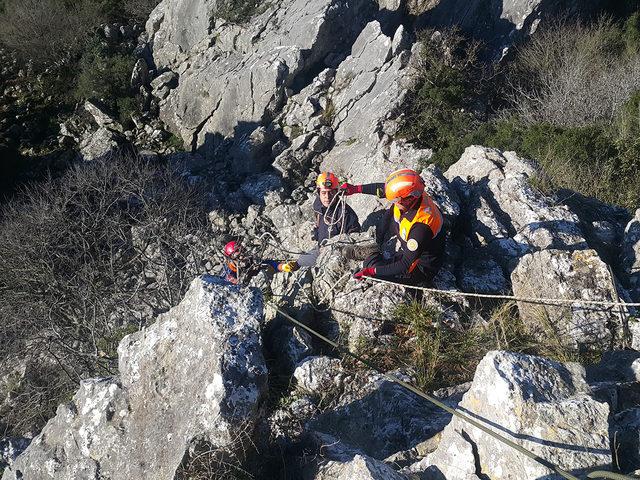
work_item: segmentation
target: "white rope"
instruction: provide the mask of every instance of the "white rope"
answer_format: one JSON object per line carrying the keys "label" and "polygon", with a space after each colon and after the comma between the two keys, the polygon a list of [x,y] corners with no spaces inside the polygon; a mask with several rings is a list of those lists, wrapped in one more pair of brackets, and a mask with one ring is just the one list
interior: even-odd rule
{"label": "white rope", "polygon": [[[338,236],[341,236],[344,232],[346,216],[346,197],[342,191],[338,191],[334,196],[327,207],[323,216],[323,221],[328,229],[328,236],[327,240],[332,238],[332,230],[335,225],[341,223],[341,227]],[[334,207],[334,203],[337,199],[337,203]],[[339,215],[336,220],[336,212]],[[331,213],[330,212],[333,206],[333,211]],[[326,216],[330,214],[330,218]]]}
{"label": "white rope", "polygon": [[363,277],[363,279],[374,282],[398,286],[409,289],[418,290],[430,293],[445,295],[456,297],[467,297],[493,299],[509,300],[518,302],[557,305],[564,305],[583,304],[613,307],[617,306],[622,307],[640,307],[640,303],[628,303],[624,302],[576,299],[545,298],[525,297],[520,297],[509,295],[503,295],[485,294],[455,291],[408,285],[395,282],[374,277]]}

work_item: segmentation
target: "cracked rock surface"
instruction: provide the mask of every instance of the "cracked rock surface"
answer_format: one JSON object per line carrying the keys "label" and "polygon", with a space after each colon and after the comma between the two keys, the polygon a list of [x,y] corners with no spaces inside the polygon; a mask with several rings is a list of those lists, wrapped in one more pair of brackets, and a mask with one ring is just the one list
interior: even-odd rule
{"label": "cracked rock surface", "polygon": [[[477,368],[471,388],[464,396],[460,405],[465,411],[490,425],[495,424],[501,427],[490,427],[550,462],[574,473],[612,463],[608,429],[609,405],[595,400],[589,395],[591,391],[586,381],[584,369],[577,364],[563,364],[538,357],[504,352],[491,352],[486,355]],[[454,417],[445,429],[438,448],[415,471],[425,472],[425,478],[470,479],[482,478],[509,479],[557,478],[552,471],[476,428]]]}

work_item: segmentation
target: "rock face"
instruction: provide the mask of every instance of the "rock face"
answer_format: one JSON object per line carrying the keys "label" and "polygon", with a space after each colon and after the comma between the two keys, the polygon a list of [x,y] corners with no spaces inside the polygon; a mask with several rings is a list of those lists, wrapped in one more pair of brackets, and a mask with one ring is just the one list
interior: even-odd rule
{"label": "rock face", "polygon": [[205,439],[215,447],[230,446],[238,429],[254,420],[258,403],[266,387],[266,370],[259,332],[262,315],[262,299],[259,291],[221,284],[219,280],[206,276],[195,279],[182,302],[158,319],[152,326],[123,339],[118,349],[120,378],[84,380],[71,403],[59,407],[56,415],[3,476],[3,480],[22,478],[55,479],[126,479],[135,478],[172,479],[189,443],[196,438]]}
{"label": "rock face", "polygon": [[[492,428],[552,463],[575,474],[583,470],[610,464],[612,459],[609,441],[609,406],[593,399],[585,379],[584,369],[576,364],[562,364],[537,357],[496,351],[487,354],[478,366],[471,388],[464,396],[460,406],[488,426],[500,425]],[[480,478],[507,479],[556,478],[550,470],[476,428],[454,417],[444,431],[439,447],[422,462],[423,471],[436,478],[442,473],[446,479],[476,479]]]}
{"label": "rock face", "polygon": [[533,162],[518,157],[514,152],[506,152],[478,146],[467,147],[461,158],[445,172],[445,176],[455,188],[464,205],[468,217],[465,224],[469,226],[469,236],[477,247],[487,249],[506,268],[513,267],[513,261],[528,251],[552,248],[566,250],[589,248],[579,225],[579,218],[565,206],[556,206],[554,202],[531,187],[530,180],[541,173]]}
{"label": "rock face", "polygon": [[589,300],[614,301],[613,279],[606,265],[593,250],[570,251],[546,250],[524,255],[511,275],[514,296],[540,298],[556,298],[577,299],[573,304],[565,306],[553,306],[519,302],[518,307],[522,320],[534,331],[546,338],[556,339],[573,350],[598,349],[608,350],[614,342],[620,343],[622,330],[618,311],[595,305],[581,304],[580,299]]}
{"label": "rock face", "polygon": [[[397,384],[388,380],[379,374],[371,373],[362,378],[353,380],[342,394],[336,408],[321,415],[310,422],[309,428],[336,437],[343,443],[376,459],[383,460],[391,455],[404,450],[408,450],[438,435],[449,422],[451,417],[448,413],[438,408]],[[448,404],[455,407],[458,399],[453,397]]]}
{"label": "rock face", "polygon": [[[322,169],[336,172],[341,177],[353,183],[383,182],[388,174],[399,168],[418,168],[418,162],[431,156],[431,150],[417,150],[399,141],[395,142],[390,139],[398,130],[397,115],[408,90],[410,72],[409,64],[411,57],[403,27],[399,27],[392,38],[384,34],[378,22],[370,22],[354,43],[351,53],[338,67],[332,86],[329,90],[333,112],[331,125],[334,131],[335,146],[327,153],[322,163]],[[352,199],[351,204],[363,225],[371,212],[380,208],[380,203],[375,197],[361,195]]]}
{"label": "rock face", "polygon": [[634,302],[640,302],[640,210],[636,210],[634,218],[630,221],[626,227],[623,241],[622,262],[622,266],[627,277],[628,287]]}
{"label": "rock face", "polygon": [[94,132],[89,132],[81,141],[79,145],[79,150],[81,158],[85,161],[91,161],[99,159],[109,158],[116,153],[125,140],[118,134],[105,127],[100,127]]}
{"label": "rock face", "polygon": [[336,439],[328,435],[316,433],[312,435],[312,440],[321,453],[319,459],[306,467],[303,473],[303,480],[335,480],[340,479],[363,480],[406,480],[405,476],[395,471],[389,466],[342,444]]}
{"label": "rock face", "polygon": [[164,0],[155,10],[147,24],[147,32],[152,43],[154,59],[159,68],[169,68],[180,75],[179,85],[169,92],[160,109],[161,118],[189,144],[204,150],[207,156],[211,155],[224,139],[233,135],[240,140],[275,115],[284,104],[286,88],[295,87],[296,80],[325,61],[326,57],[340,52],[344,45],[350,45],[373,10],[371,2],[360,0],[354,3],[335,0],[308,2],[301,0],[288,0],[269,7],[246,27],[232,25],[216,16],[216,2],[209,0]]}

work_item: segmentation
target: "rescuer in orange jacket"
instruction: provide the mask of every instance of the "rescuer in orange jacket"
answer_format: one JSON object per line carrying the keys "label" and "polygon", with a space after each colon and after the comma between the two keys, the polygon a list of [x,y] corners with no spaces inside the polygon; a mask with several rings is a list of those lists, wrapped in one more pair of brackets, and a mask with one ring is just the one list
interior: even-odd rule
{"label": "rescuer in orange jacket", "polygon": [[400,248],[392,258],[386,261],[380,253],[373,254],[365,260],[363,269],[353,275],[357,279],[364,277],[375,277],[407,284],[430,282],[441,266],[444,250],[443,217],[438,206],[425,191],[424,181],[416,171],[408,169],[400,169],[390,174],[384,183],[358,185],[346,183],[340,185],[346,195],[361,193],[375,195],[393,202],[392,212],[394,233],[400,241]]}

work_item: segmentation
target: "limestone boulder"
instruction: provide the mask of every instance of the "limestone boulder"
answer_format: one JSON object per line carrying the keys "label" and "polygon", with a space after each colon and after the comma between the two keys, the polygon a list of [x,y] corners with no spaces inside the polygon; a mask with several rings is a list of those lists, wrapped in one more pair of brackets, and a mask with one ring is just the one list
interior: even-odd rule
{"label": "limestone boulder", "polygon": [[124,338],[118,348],[120,377],[85,380],[69,404],[60,405],[56,415],[3,476],[3,480],[23,478],[54,479],[128,479],[135,478],[172,479],[189,443],[196,439],[205,440],[215,447],[228,447],[233,443],[238,427],[252,424],[257,414],[257,405],[266,389],[267,371],[262,351],[260,324],[262,320],[262,298],[259,291],[225,284],[216,278],[205,276],[194,280],[181,303],[157,319],[151,326]]}
{"label": "limestone boulder", "polygon": [[303,480],[330,480],[341,479],[364,480],[408,480],[406,476],[394,470],[388,465],[343,444],[337,439],[325,434],[315,433],[309,435],[319,452],[317,458],[303,469]]}
{"label": "limestone boulder", "polygon": [[87,132],[80,141],[78,147],[80,156],[82,160],[88,162],[100,159],[108,159],[119,151],[119,150],[126,142],[125,138],[116,132],[106,127],[101,127],[93,132]]}
{"label": "limestone boulder", "polygon": [[536,164],[518,156],[513,152],[504,152],[494,149],[477,146],[471,146],[466,149],[460,160],[451,166],[444,174],[454,187],[463,203],[462,210],[468,235],[477,247],[486,248],[504,268],[511,270],[518,258],[529,251],[550,248],[566,250],[587,249],[588,245],[580,226],[580,219],[566,206],[558,204],[532,187],[531,180],[541,173]]}
{"label": "limestone boulder", "polygon": [[[464,395],[460,408],[498,433],[523,446],[542,458],[576,475],[592,467],[604,468],[612,462],[609,435],[609,405],[592,399],[583,368],[577,364],[563,364],[537,357],[506,352],[493,351],[488,353],[478,366],[470,390]],[[504,479],[557,478],[552,471],[478,429],[455,417],[444,431],[439,447],[422,462],[424,478],[471,479],[483,478]]]}
{"label": "limestone boulder", "polygon": [[342,372],[340,359],[323,356],[314,356],[306,359],[299,363],[294,372],[294,377],[296,380],[298,387],[308,391],[317,392],[321,391],[334,383],[335,377]]}
{"label": "limestone boulder", "polygon": [[565,306],[543,305],[519,301],[518,308],[522,319],[531,329],[549,340],[560,343],[573,350],[598,349],[606,350],[622,342],[622,327],[619,312],[606,307],[581,303],[581,300],[614,301],[615,297],[612,277],[607,266],[593,250],[562,251],[553,249],[531,253],[522,257],[511,275],[511,279],[514,295],[518,297],[533,298],[567,299],[576,301]]}
{"label": "limestone boulder", "polygon": [[103,127],[120,132],[124,132],[122,126],[114,119],[101,108],[93,102],[89,101],[85,101],[84,105],[84,110],[91,116],[95,123],[99,127]]}
{"label": "limestone boulder", "polygon": [[264,214],[272,223],[276,232],[277,239],[280,243],[279,255],[292,255],[287,252],[305,252],[317,246],[317,242],[311,238],[314,226],[315,215],[313,211],[313,198],[310,194],[303,201],[295,203],[289,199],[282,199],[278,193],[273,191],[269,193],[265,190],[263,200],[265,204]]}
{"label": "limestone boulder", "polygon": [[625,229],[622,247],[622,266],[627,277],[626,278],[630,293],[634,302],[640,302],[640,209],[635,212],[634,218],[627,224]]}

